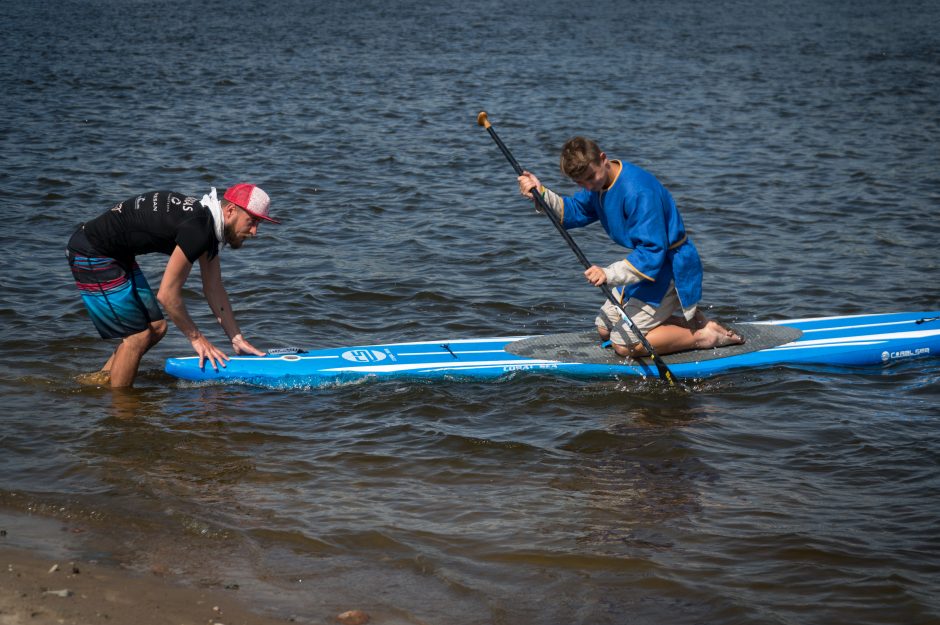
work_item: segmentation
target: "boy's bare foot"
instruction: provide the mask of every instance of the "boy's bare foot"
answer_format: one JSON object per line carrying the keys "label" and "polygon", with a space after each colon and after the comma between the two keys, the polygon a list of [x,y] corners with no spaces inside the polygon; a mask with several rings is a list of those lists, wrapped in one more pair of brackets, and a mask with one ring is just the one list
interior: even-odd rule
{"label": "boy's bare foot", "polygon": [[708,321],[705,327],[701,331],[704,335],[704,340],[708,343],[711,343],[705,347],[722,347],[744,343],[745,339],[733,331],[726,328],[714,321]]}

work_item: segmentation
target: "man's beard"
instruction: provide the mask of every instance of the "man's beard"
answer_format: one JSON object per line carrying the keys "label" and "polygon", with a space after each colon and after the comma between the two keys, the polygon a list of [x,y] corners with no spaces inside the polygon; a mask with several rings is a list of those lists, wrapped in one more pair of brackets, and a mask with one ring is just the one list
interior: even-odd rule
{"label": "man's beard", "polygon": [[225,223],[223,231],[225,242],[233,249],[239,249],[243,244],[244,240],[237,237],[234,227],[231,223]]}

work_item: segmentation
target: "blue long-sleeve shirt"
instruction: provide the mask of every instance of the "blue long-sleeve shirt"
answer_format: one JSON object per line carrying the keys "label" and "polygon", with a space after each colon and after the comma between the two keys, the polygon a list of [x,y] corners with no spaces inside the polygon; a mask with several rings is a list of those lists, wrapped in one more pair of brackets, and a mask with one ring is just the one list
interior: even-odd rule
{"label": "blue long-sleeve shirt", "polygon": [[598,221],[613,241],[631,250],[625,259],[642,280],[624,287],[624,301],[632,296],[653,305],[659,305],[669,286],[670,281],[674,281],[683,308],[690,308],[701,300],[703,269],[698,252],[687,236],[683,222],[671,194],[652,174],[628,162],[612,161],[621,164],[621,170],[609,187],[600,193],[582,189],[573,196],[565,197],[562,224],[567,229],[579,227]]}

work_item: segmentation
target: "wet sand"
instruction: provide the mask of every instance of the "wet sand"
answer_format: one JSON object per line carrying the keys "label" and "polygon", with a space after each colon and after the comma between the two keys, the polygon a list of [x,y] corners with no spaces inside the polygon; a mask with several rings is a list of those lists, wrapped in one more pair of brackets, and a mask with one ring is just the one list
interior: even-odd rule
{"label": "wet sand", "polygon": [[269,616],[242,604],[233,592],[179,586],[159,575],[146,576],[94,563],[57,561],[33,551],[1,546],[0,551],[0,625],[71,625],[86,625],[128,623],[139,625],[203,625],[220,623],[224,625],[270,625],[296,622],[290,617]]}
{"label": "wet sand", "polygon": [[88,556],[89,533],[50,518],[0,509],[0,625],[110,625],[130,623],[137,625],[282,625],[286,623],[356,625],[413,625],[416,621],[340,605],[312,588],[300,609],[259,602],[254,595],[234,583],[223,586],[214,581],[209,586],[192,577],[175,573],[173,561],[154,566],[148,571],[129,567],[110,559],[99,560]]}

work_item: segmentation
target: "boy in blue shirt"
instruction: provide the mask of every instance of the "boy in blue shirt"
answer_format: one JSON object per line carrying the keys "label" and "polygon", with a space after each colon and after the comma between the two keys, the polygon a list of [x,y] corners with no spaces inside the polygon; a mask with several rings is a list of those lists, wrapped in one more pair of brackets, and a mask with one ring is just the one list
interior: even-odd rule
{"label": "boy in blue shirt", "polygon": [[[608,283],[630,317],[659,355],[694,349],[705,349],[743,343],[741,337],[714,321],[708,320],[697,306],[702,294],[702,265],[697,251],[688,237],[672,196],[652,174],[628,162],[608,159],[595,142],[583,137],[573,137],[562,147],[561,170],[583,189],[572,196],[563,197],[544,187],[532,173],[524,172],[518,179],[520,192],[528,198],[536,188],[567,230],[598,221],[613,241],[632,251],[625,258],[606,267],[592,266],[584,272],[586,279],[596,287]],[[616,306],[606,301],[595,322],[602,340],[610,340],[616,353],[622,356],[644,356],[646,351],[624,320]]]}

